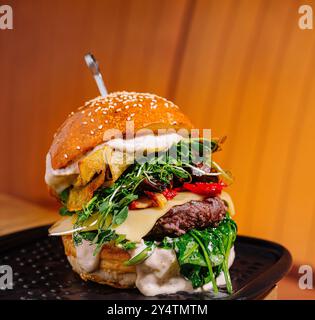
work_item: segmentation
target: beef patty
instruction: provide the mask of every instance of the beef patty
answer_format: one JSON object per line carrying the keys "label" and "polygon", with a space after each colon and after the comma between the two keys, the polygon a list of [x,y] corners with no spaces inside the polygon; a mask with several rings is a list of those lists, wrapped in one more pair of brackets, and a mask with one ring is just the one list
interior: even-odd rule
{"label": "beef patty", "polygon": [[227,209],[223,201],[218,197],[213,197],[198,201],[194,200],[181,205],[175,206],[169,210],[166,214],[159,218],[152,229],[146,237],[146,238],[159,240],[165,236],[176,237],[181,235],[192,229],[202,229],[211,226],[217,226],[220,221],[225,217]]}

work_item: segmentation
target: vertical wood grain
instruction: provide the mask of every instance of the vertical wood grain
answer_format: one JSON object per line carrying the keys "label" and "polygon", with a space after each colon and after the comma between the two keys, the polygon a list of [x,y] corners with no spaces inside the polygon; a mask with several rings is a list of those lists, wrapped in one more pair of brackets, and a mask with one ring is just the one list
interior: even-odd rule
{"label": "vertical wood grain", "polygon": [[[311,163],[314,163],[314,143],[315,129],[310,127],[313,117],[314,95],[312,91],[313,83],[314,36],[312,31],[303,31],[298,28],[298,6],[303,2],[281,1],[245,1],[198,1],[177,89],[176,100],[195,121],[198,126],[211,127],[215,135],[228,135],[228,141],[218,158],[224,166],[232,170],[235,177],[235,183],[231,188],[238,210],[236,218],[239,224],[240,232],[281,242],[288,246],[296,260],[314,264],[315,258],[313,246],[314,237],[313,230],[315,223],[314,213],[315,205],[312,187],[314,176]],[[302,173],[308,167],[307,174]]]}

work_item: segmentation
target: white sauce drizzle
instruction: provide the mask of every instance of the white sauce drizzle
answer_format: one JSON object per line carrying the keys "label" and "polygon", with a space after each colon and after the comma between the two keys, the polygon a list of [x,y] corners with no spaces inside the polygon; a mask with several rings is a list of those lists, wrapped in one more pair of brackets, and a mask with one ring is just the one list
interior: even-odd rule
{"label": "white sauce drizzle", "polygon": [[120,138],[107,141],[105,144],[111,147],[116,150],[123,151],[129,153],[138,152],[142,152],[146,150],[166,150],[170,148],[174,143],[178,143],[183,137],[175,133],[171,133],[167,134],[154,136],[154,135],[137,136],[133,139],[125,140]]}
{"label": "white sauce drizzle", "polygon": [[[195,289],[192,287],[191,282],[180,275],[180,270],[174,250],[166,249],[156,248],[150,257],[148,258],[142,263],[136,266],[137,275],[136,282],[136,286],[143,295],[148,296],[154,296],[160,294],[168,294],[175,293],[179,291],[192,292],[209,291],[212,287],[212,283],[208,283],[201,288]],[[222,273],[217,277],[216,281],[218,285],[224,285],[225,283],[224,274]],[[234,246],[230,253],[228,265],[231,266],[235,257]],[[145,247],[142,243],[133,253],[134,255],[140,252]]]}
{"label": "white sauce drizzle", "polygon": [[99,269],[100,257],[99,253],[95,255],[94,254],[95,248],[96,250],[96,245],[86,240],[82,239],[82,243],[74,248],[76,248],[76,250],[77,262],[81,270],[85,272],[90,273]]}
{"label": "white sauce drizzle", "polygon": [[[136,286],[141,293],[146,296],[155,296],[159,294],[172,294],[180,291],[191,292],[197,292],[208,291],[212,289],[212,284],[211,282],[198,289],[194,289],[190,281],[186,279],[181,275],[175,251],[170,249],[155,248],[151,256],[142,263],[136,266],[136,278],[135,282]],[[76,271],[80,273],[84,272],[99,276],[105,280],[109,275],[105,273],[103,274],[99,268],[100,258],[99,254],[94,256],[95,245],[92,244],[88,241],[82,239],[82,244],[76,247],[77,260],[69,260]],[[143,239],[136,249],[130,251],[131,257],[142,251],[145,247]],[[221,286],[225,284],[225,279],[222,271],[216,279],[217,286]],[[235,254],[234,247],[232,247],[230,253],[228,264],[229,269],[234,262]],[[124,281],[133,281],[133,275],[130,273],[130,279],[127,277]]]}

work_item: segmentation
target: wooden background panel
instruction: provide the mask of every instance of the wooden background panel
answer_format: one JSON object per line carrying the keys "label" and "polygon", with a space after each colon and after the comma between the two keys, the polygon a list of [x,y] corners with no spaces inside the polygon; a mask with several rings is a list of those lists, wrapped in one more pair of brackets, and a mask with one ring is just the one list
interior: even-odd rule
{"label": "wooden background panel", "polygon": [[1,136],[1,148],[7,152],[8,156],[1,159],[1,174],[0,189],[23,198],[43,202],[49,199],[43,179],[44,173],[45,155],[52,140],[52,136],[67,114],[87,100],[98,95],[94,81],[82,58],[87,51],[92,51],[101,63],[105,80],[110,91],[119,90],[153,91],[166,96],[173,64],[176,57],[183,22],[185,18],[188,1],[121,0],[99,1],[80,0],[76,1],[7,1],[12,5],[14,12],[14,30],[0,33],[1,53],[1,114],[6,123]]}
{"label": "wooden background panel", "polygon": [[[314,162],[314,153],[310,145],[315,133],[315,128],[305,128],[303,118],[309,119],[312,115],[308,104],[314,103],[314,97],[309,93],[313,79],[314,36],[312,32],[299,30],[297,23],[298,17],[297,10],[301,2],[275,1],[245,1],[236,2],[198,1],[176,93],[176,100],[199,125],[211,127],[215,135],[228,135],[229,139],[223,151],[218,157],[224,166],[232,170],[236,179],[231,189],[238,209],[237,219],[240,228],[240,232],[282,242],[291,249],[296,260],[314,262],[315,258],[312,243],[315,239],[311,229],[314,225],[314,197],[311,193],[314,173],[301,174],[301,165]],[[308,147],[301,155],[301,150],[308,142]],[[216,24],[218,16],[220,23]],[[217,41],[218,37],[224,42]]]}
{"label": "wooden background panel", "polygon": [[289,247],[297,262],[314,263],[315,198],[312,185],[315,173],[312,169],[315,158],[314,144],[315,128],[313,124],[315,96],[314,92],[315,42],[313,30],[302,31],[298,27],[298,6],[312,1],[270,0],[109,0],[43,1],[35,0],[7,1],[14,9],[14,30],[0,32],[0,114],[2,122],[0,129],[0,141],[2,153],[0,160],[0,190],[39,203],[51,204],[43,179],[44,171],[44,159],[54,132],[69,112],[97,94],[97,89],[83,60],[84,53],[92,51],[99,60],[109,90],[130,90],[154,92],[175,100],[199,127],[211,128],[216,136],[229,135],[226,144],[217,158],[224,167],[231,169],[235,177],[235,183],[230,187],[238,210],[236,218],[242,233],[280,241]]}
{"label": "wooden background panel", "polygon": [[315,201],[313,183],[315,176],[315,172],[311,169],[314,163],[314,138],[315,132],[314,125],[315,111],[314,107],[315,97],[315,93],[313,89],[315,85],[315,75],[313,71],[315,66],[315,43],[313,40],[312,47],[312,54],[308,62],[307,69],[304,76],[304,86],[300,93],[299,104],[300,108],[296,109],[295,122],[290,138],[290,148],[286,156],[286,178],[282,183],[287,187],[283,189],[282,197],[278,203],[283,203],[283,222],[279,240],[284,242],[288,247],[299,247],[299,252],[301,252],[301,258],[303,263],[307,263],[310,257],[314,260],[315,254],[314,245],[315,211]]}

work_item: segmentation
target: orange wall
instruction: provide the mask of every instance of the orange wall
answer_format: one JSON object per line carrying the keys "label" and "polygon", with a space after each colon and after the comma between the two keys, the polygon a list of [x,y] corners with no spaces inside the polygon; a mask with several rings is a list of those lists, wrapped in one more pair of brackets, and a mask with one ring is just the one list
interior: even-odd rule
{"label": "orange wall", "polygon": [[154,92],[175,100],[199,127],[212,128],[214,135],[228,135],[228,141],[218,158],[224,166],[233,171],[235,182],[231,189],[238,209],[237,218],[241,233],[280,241],[290,248],[297,262],[315,264],[315,200],[313,188],[315,173],[312,167],[315,159],[315,127],[313,123],[315,116],[315,44],[314,31],[298,29],[298,6],[313,1],[276,0],[133,0],[13,1],[7,0],[5,4],[11,4],[14,12],[14,30],[0,31],[0,118],[2,123],[0,127],[0,190],[40,203],[50,202],[43,182],[45,153],[49,147],[53,133],[67,114],[86,100],[97,95],[97,91],[83,60],[83,55],[91,50],[100,62],[108,88],[112,91],[121,89]]}

